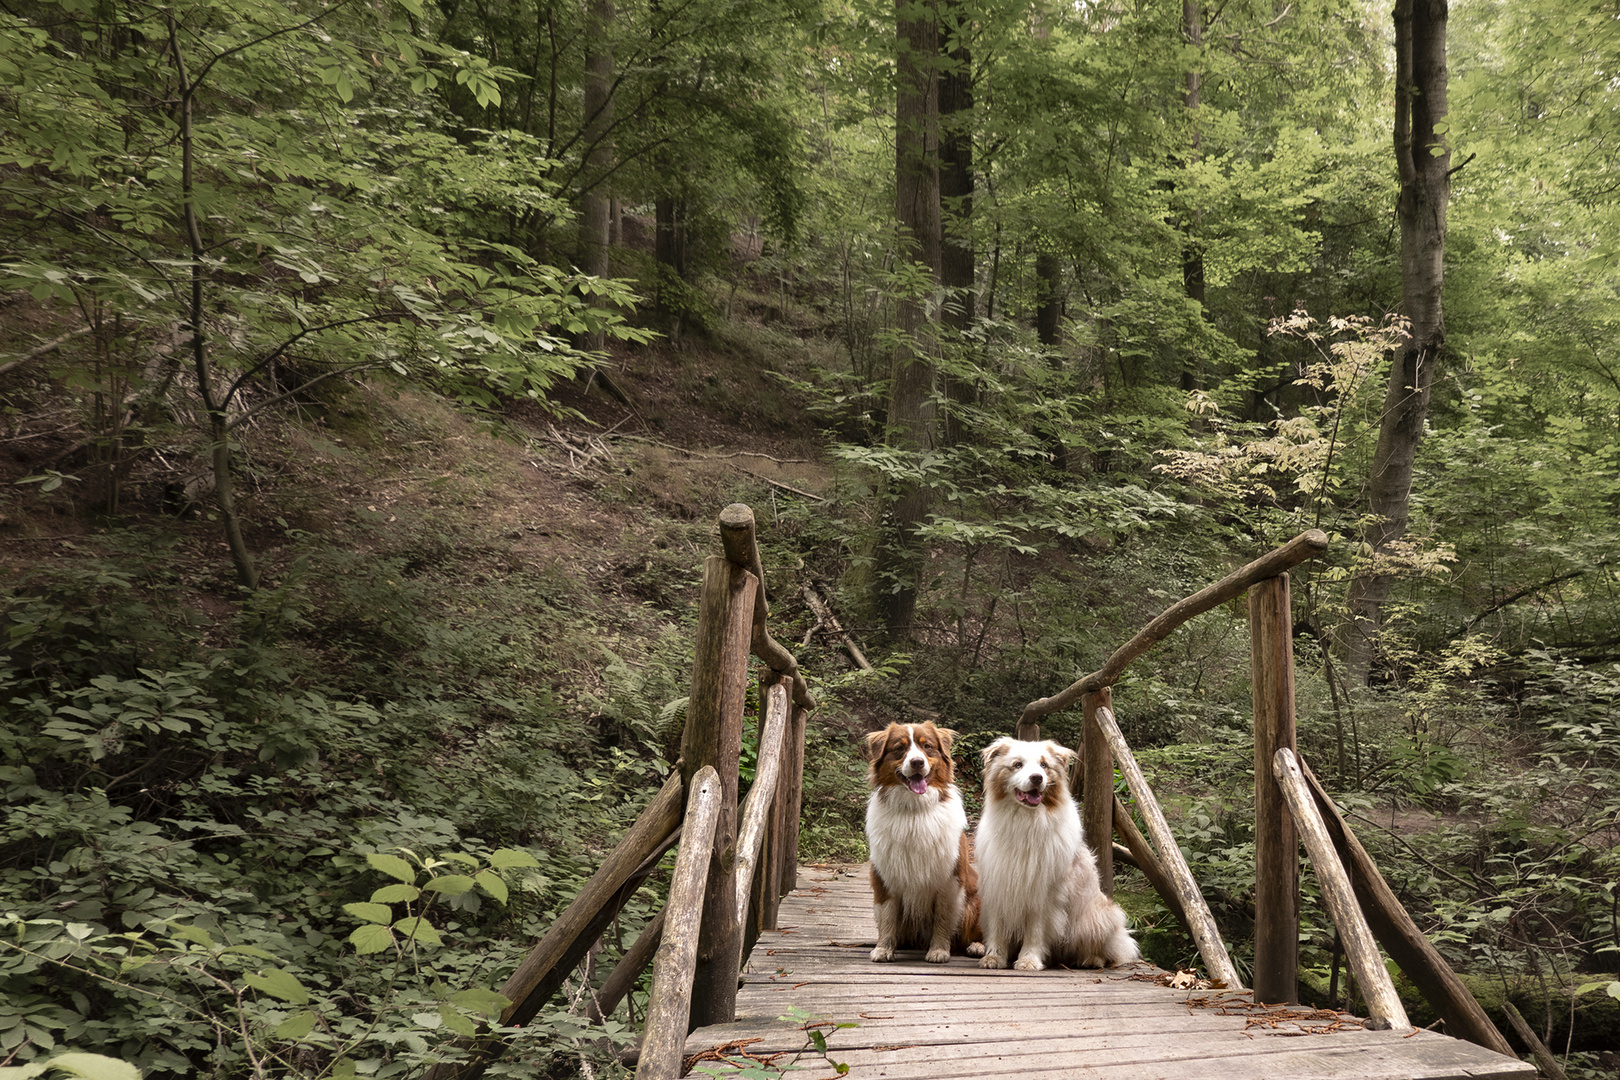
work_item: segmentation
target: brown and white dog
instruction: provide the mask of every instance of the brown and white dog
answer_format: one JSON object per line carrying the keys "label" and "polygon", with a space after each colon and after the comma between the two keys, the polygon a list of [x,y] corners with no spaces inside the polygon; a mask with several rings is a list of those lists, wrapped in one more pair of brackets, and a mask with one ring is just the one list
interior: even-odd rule
{"label": "brown and white dog", "polygon": [[870,762],[869,782],[872,788],[867,807],[866,824],[878,941],[870,957],[875,962],[893,961],[897,948],[925,947],[928,963],[945,963],[954,947],[976,957],[984,953],[978,930],[977,876],[972,864],[964,803],[955,784],[950,747],[956,732],[929,724],[894,724],[866,736],[864,757]]}
{"label": "brown and white dog", "polygon": [[1067,771],[1075,752],[1050,741],[1020,741],[1003,737],[984,749],[984,805],[974,840],[979,867],[981,912],[986,948],[981,967],[1005,968],[1015,944],[1020,947],[1014,968],[1036,972],[1050,963],[1099,968],[1136,961],[1140,951],[1128,932],[1124,911],[1101,892],[1094,853],[1085,841],[1077,806],[1068,788]]}

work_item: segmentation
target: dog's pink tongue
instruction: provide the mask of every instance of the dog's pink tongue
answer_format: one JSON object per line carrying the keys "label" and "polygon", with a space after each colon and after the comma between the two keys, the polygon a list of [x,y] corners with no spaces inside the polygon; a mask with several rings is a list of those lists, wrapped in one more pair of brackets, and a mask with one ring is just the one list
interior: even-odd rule
{"label": "dog's pink tongue", "polygon": [[926,793],[927,789],[927,779],[923,776],[914,776],[907,778],[907,783],[909,788],[913,793],[921,795]]}
{"label": "dog's pink tongue", "polygon": [[1019,791],[1015,793],[1019,801],[1031,806],[1039,805],[1042,800],[1040,792],[1026,791]]}

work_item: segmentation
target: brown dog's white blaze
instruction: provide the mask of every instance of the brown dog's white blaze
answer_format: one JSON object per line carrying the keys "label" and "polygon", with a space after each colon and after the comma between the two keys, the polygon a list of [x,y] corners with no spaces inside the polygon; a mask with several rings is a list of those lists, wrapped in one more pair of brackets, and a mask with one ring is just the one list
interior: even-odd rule
{"label": "brown dog's white blaze", "polygon": [[871,764],[870,781],[874,787],[883,784],[897,784],[918,795],[926,794],[930,786],[943,791],[954,782],[953,762],[949,750],[954,733],[927,722],[920,724],[892,724],[886,729],[870,733],[866,738],[866,755]]}

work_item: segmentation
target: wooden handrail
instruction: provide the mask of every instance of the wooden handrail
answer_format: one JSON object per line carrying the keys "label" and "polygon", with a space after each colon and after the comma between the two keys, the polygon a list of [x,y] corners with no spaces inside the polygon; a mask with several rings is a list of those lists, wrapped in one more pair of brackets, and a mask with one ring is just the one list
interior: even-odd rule
{"label": "wooden handrail", "polygon": [[1016,736],[1021,739],[1038,738],[1038,723],[1041,718],[1073,706],[1084,694],[1113,685],[1130,662],[1140,656],[1188,620],[1242,594],[1259,581],[1278,575],[1326,550],[1329,540],[1324,532],[1313,528],[1208,587],[1180,601],[1165,611],[1111,656],[1101,669],[1079,679],[1058,694],[1029,703],[1019,717]]}
{"label": "wooden handrail", "polygon": [[772,806],[781,772],[783,738],[791,709],[786,686],[780,681],[767,689],[762,700],[766,720],[759,744],[754,781],[744,801],[737,845],[738,854],[736,876],[736,908],[739,921],[746,922],[755,868],[762,851],[768,815]]}
{"label": "wooden handrail", "polygon": [[683,827],[683,839],[674,869],[664,930],[656,953],[645,1035],[635,1074],[638,1080],[674,1080],[681,1075],[681,1056],[688,1029],[710,859],[725,792],[720,778],[713,766],[705,766],[694,775]]}
{"label": "wooden handrail", "polygon": [[1346,955],[1361,987],[1369,1012],[1365,1025],[1369,1029],[1408,1031],[1412,1027],[1356,898],[1349,879],[1309,791],[1292,748],[1282,747],[1274,753],[1275,778],[1314,866],[1323,897],[1344,944]]}
{"label": "wooden handrail", "polygon": [[1222,942],[1211,913],[1178,847],[1150,786],[1142,773],[1109,708],[1099,707],[1096,711],[1096,719],[1107,739],[1147,825],[1163,865],[1175,887],[1191,930],[1212,981],[1223,983],[1229,989],[1240,989],[1242,984]]}
{"label": "wooden handrail", "polygon": [[755,519],[751,508],[741,503],[733,503],[722,509],[720,516],[722,546],[727,560],[746,569],[758,579],[752,622],[751,650],[774,671],[792,680],[794,701],[802,708],[815,709],[815,702],[800,671],[795,656],[771,637],[766,626],[769,610],[764,574],[758,548]]}

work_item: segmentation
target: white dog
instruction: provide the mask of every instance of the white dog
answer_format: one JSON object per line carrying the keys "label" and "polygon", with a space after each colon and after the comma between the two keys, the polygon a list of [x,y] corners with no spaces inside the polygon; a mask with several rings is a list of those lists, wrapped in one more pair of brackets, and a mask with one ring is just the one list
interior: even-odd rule
{"label": "white dog", "polygon": [[984,749],[984,804],[974,843],[980,875],[981,922],[986,948],[981,967],[1005,968],[1016,944],[1019,948],[1015,969],[1041,971],[1048,962],[1098,968],[1133,962],[1141,955],[1128,930],[1124,911],[1101,892],[1094,853],[1086,844],[1077,807],[1065,777],[1074,752],[1051,741],[1029,742],[1003,737]]}

